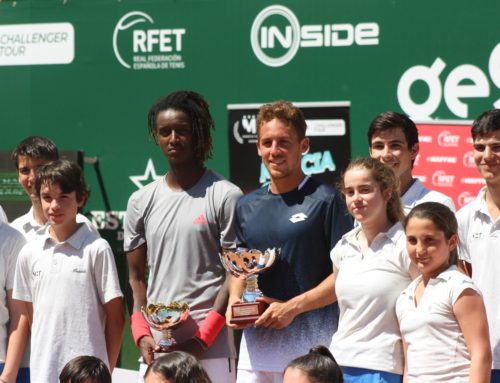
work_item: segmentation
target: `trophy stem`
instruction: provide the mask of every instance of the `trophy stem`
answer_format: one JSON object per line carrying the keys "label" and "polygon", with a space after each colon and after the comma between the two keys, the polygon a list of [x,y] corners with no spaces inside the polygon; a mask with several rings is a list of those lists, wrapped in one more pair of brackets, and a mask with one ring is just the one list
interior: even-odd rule
{"label": "trophy stem", "polygon": [[252,302],[250,303],[256,302],[256,298],[263,296],[262,292],[259,290],[257,281],[258,275],[256,274],[251,274],[253,275],[248,275],[245,280],[246,284],[246,287],[242,297],[244,302]]}
{"label": "trophy stem", "polygon": [[258,282],[257,275],[255,274],[247,277],[246,282],[246,286],[248,291],[253,292],[255,292],[259,290],[258,287]]}
{"label": "trophy stem", "polygon": [[161,339],[160,339],[158,343],[162,348],[166,348],[170,347],[174,344],[174,340],[172,336],[172,330],[170,329],[163,329],[162,332],[163,335]]}

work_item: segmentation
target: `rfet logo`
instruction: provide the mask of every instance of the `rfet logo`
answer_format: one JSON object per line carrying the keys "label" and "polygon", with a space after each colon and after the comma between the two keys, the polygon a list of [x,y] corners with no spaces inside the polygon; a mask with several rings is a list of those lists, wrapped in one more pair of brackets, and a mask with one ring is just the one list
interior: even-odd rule
{"label": "rfet logo", "polygon": [[119,63],[124,67],[128,69],[140,70],[149,69],[182,69],[186,67],[182,57],[183,39],[186,33],[186,29],[174,27],[159,28],[154,25],[154,21],[152,17],[146,13],[139,11],[133,11],[126,14],[120,19],[115,27],[113,35],[113,47],[114,53]]}
{"label": "rfet logo", "polygon": [[263,63],[271,67],[279,67],[285,65],[293,59],[300,48],[311,48],[334,47],[358,45],[379,45],[379,26],[376,22],[360,23],[356,24],[344,23],[332,24],[334,23],[305,25],[301,26],[297,17],[289,8],[281,5],[271,5],[262,10],[256,17],[251,28],[251,45],[255,55]]}
{"label": "rfet logo", "polygon": [[438,170],[433,173],[432,177],[432,181],[433,185],[441,187],[453,187],[455,176],[456,175],[452,175],[446,174],[446,172],[442,170]]}
{"label": "rfet logo", "polygon": [[460,139],[460,135],[453,135],[450,131],[446,130],[441,132],[440,132],[438,136],[438,144],[443,147],[458,147]]}
{"label": "rfet logo", "polygon": [[468,168],[475,168],[476,166],[472,151],[469,151],[465,153],[463,157],[463,165]]}

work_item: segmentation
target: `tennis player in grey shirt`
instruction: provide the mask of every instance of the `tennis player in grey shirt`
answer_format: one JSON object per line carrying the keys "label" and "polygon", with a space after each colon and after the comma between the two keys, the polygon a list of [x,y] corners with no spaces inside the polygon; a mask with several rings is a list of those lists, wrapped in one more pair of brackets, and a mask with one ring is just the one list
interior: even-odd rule
{"label": "tennis player in grey shirt", "polygon": [[[162,334],[148,327],[140,312],[141,307],[151,303],[169,303],[174,300],[185,302],[190,306],[190,316],[186,322],[173,332],[173,336],[178,343],[169,350],[184,350],[198,357],[212,380],[223,383],[235,381],[235,351],[232,335],[225,326],[224,314],[227,303],[228,292],[225,283],[225,272],[219,260],[220,247],[235,247],[234,212],[236,203],[242,194],[240,189],[204,166],[204,161],[211,157],[212,146],[211,131],[214,125],[206,102],[201,95],[190,91],[176,91],[161,99],[150,109],[148,118],[149,132],[161,148],[169,164],[169,169],[166,175],[132,194],[129,200],[126,214],[124,246],[127,256],[133,304],[131,316],[132,333],[144,359],[140,367],[142,374],[154,358],[154,352],[161,351],[157,343]],[[146,267],[149,273],[146,282]]]}

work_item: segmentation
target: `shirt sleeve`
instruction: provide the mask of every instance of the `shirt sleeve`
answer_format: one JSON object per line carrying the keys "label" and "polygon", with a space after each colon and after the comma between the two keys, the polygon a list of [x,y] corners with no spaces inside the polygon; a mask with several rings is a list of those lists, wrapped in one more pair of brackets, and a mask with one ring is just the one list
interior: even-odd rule
{"label": "shirt sleeve", "polygon": [[465,210],[460,210],[456,215],[457,220],[458,224],[458,235],[459,239],[458,250],[459,259],[463,260],[471,264],[471,259],[468,246],[467,247],[468,229],[469,226],[468,223],[467,215]]}
{"label": "shirt sleeve", "polygon": [[451,304],[454,305],[464,291],[468,289],[475,291],[478,295],[482,296],[481,292],[470,278],[464,275],[460,274],[452,280],[452,283],[450,293]]}
{"label": "shirt sleeve", "polygon": [[334,267],[338,270],[340,269],[339,264],[340,266],[340,257],[342,249],[342,243],[339,241],[331,251],[330,253],[330,257]]}
{"label": "shirt sleeve", "polygon": [[144,218],[142,214],[139,209],[139,202],[137,199],[137,193],[133,193],[128,202],[124,225],[124,251],[127,252],[131,251],[146,243],[144,223]]}
{"label": "shirt sleeve", "polygon": [[113,253],[108,243],[104,239],[100,239],[93,244],[96,248],[96,252],[93,267],[95,282],[101,303],[104,304],[115,298],[123,296],[120,287],[118,275]]}
{"label": "shirt sleeve", "polygon": [[239,188],[231,188],[226,194],[220,210],[218,219],[219,223],[220,241],[221,247],[226,248],[233,248],[237,246],[236,211],[236,204],[243,194]]}
{"label": "shirt sleeve", "polygon": [[16,265],[13,287],[13,298],[16,299],[29,302],[32,302],[32,277],[30,263],[29,261],[30,257],[30,247],[27,245],[21,249]]}
{"label": "shirt sleeve", "polygon": [[17,230],[13,236],[8,240],[8,244],[5,248],[6,254],[6,289],[10,290],[13,288],[15,272],[16,265],[20,251],[23,247],[25,245],[26,241],[22,235],[17,233]]}

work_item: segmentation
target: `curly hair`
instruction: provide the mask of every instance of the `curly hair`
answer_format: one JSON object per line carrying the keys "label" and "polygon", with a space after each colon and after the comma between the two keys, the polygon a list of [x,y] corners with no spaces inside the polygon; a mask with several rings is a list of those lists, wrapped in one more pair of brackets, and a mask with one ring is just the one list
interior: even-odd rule
{"label": "curly hair", "polygon": [[185,90],[180,90],[169,94],[164,97],[159,99],[150,109],[148,113],[148,128],[149,136],[153,138],[154,142],[158,145],[157,124],[157,119],[160,112],[170,109],[183,111],[190,120],[193,137],[193,147],[196,158],[203,162],[212,157],[212,141],[211,132],[215,126],[214,122],[210,113],[209,106],[205,99],[200,94],[193,91]]}

